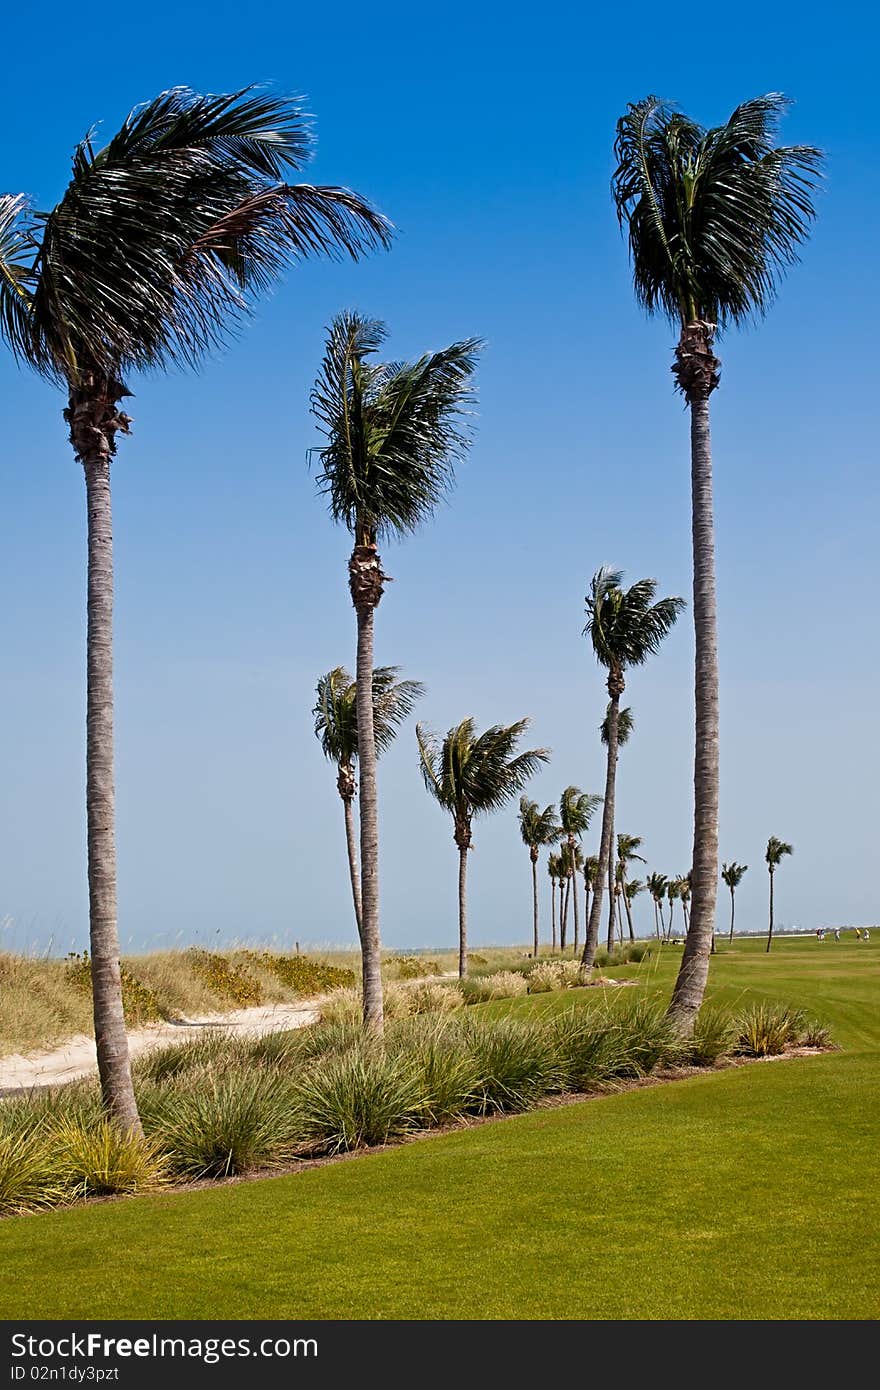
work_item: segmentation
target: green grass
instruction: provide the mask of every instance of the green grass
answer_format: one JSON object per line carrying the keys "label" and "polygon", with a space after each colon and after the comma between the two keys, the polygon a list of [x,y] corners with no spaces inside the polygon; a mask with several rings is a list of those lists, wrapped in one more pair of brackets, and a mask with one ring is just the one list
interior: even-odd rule
{"label": "green grass", "polygon": [[[713,964],[712,1000],[741,1008],[764,999],[786,1002],[828,1021],[842,1050],[817,1057],[757,1063],[506,1119],[286,1177],[47,1212],[0,1222],[0,1317],[91,1318],[874,1318],[880,1311],[880,1277],[875,1240],[880,1194],[877,1167],[880,951],[874,946],[781,938],[768,959],[756,941],[721,949]],[[548,994],[478,1006],[484,1016],[595,1006],[601,989]],[[681,951],[666,947],[661,959],[612,972],[642,982],[632,997],[668,993]],[[125,1250],[106,1280],[106,1252]]]}

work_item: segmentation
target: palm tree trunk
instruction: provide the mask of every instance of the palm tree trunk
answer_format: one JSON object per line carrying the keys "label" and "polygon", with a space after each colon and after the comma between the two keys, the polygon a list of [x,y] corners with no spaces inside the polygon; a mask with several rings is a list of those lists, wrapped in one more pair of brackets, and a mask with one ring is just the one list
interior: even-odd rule
{"label": "palm tree trunk", "polygon": [[690,324],[683,329],[676,355],[676,372],[691,409],[692,531],[694,576],[695,694],[694,834],[692,864],[692,913],[682,961],[668,1011],[683,1035],[690,1035],[703,1000],[708,974],[711,939],[714,930],[718,871],[719,757],[719,684],[717,638],[717,614],[709,396],[717,384],[720,365],[712,352],[712,329],[706,324]]}
{"label": "palm tree trunk", "polygon": [[554,878],[551,881],[551,900],[552,922],[552,952],[555,954],[557,947],[556,910],[556,882]]}
{"label": "palm tree trunk", "polygon": [[[617,900],[614,890],[614,870],[613,859],[610,857],[608,867],[608,882],[609,904],[607,939],[607,948],[610,953],[614,947],[615,919],[618,906]],[[612,828],[612,844],[613,842],[613,826]]]}
{"label": "palm tree trunk", "polygon": [[590,915],[585,937],[582,965],[584,971],[592,968],[598,944],[604,884],[611,855],[614,815],[615,777],[618,745],[619,696],[623,693],[623,678],[613,680],[609,675],[609,692],[611,697],[608,715],[608,737],[605,792],[598,868],[594,884]]}
{"label": "palm tree trunk", "polygon": [[658,906],[657,899],[652,896],[655,920],[655,934],[659,942],[661,935],[658,914]]}
{"label": "palm tree trunk", "polygon": [[350,587],[357,620],[356,696],[360,782],[361,936],[364,1027],[380,1037],[384,1030],[384,1013],[381,971],[381,948],[379,914],[378,819],[373,697],[374,615],[381,597],[384,578],[375,545],[355,545],[349,564]]}
{"label": "palm tree trunk", "polygon": [[363,945],[361,890],[357,859],[357,851],[352,804],[351,798],[344,796],[343,801],[348,861],[353,902],[359,939]]}
{"label": "palm tree trunk", "polygon": [[467,912],[466,891],[467,861],[468,849],[466,845],[460,845],[459,851],[458,903],[459,911],[459,979],[466,978],[468,966],[467,935]]}
{"label": "palm tree trunk", "polygon": [[578,888],[578,873],[576,865],[576,845],[572,836],[569,840],[571,850],[572,870],[572,890],[574,951],[577,955],[579,944],[579,912],[578,903],[579,899]]}
{"label": "palm tree trunk", "polygon": [[563,897],[560,910],[560,951],[564,954],[566,948],[567,928],[567,919],[570,890],[570,878],[566,876]]}
{"label": "palm tree trunk", "polygon": [[539,948],[539,920],[537,866],[536,860],[532,859],[532,866],[533,894],[533,958],[537,960]]}
{"label": "palm tree trunk", "polygon": [[625,890],[622,895],[626,914],[630,941],[634,943],[635,939],[631,902]]}
{"label": "palm tree trunk", "polygon": [[139,1136],[143,1133],[133,1088],[123,1004],[117,912],[113,700],[113,563],[110,471],[117,432],[128,433],[129,418],[118,410],[118,401],[128,393],[119,382],[93,378],[70,390],[66,416],[76,457],[83,464],[87,499],[87,690],[86,779],[90,954],[96,1051],[104,1108],[122,1128]]}
{"label": "palm tree trunk", "polygon": [[730,889],[731,901],[731,915],[729,937],[729,939],[732,943],[734,932],[735,899],[735,894],[733,888]]}
{"label": "palm tree trunk", "polygon": [[584,929],[586,931],[590,913],[590,888],[589,883],[585,880],[584,916]]}
{"label": "palm tree trunk", "polygon": [[769,927],[766,951],[769,953],[771,949],[774,925],[774,880],[773,869],[769,870]]}

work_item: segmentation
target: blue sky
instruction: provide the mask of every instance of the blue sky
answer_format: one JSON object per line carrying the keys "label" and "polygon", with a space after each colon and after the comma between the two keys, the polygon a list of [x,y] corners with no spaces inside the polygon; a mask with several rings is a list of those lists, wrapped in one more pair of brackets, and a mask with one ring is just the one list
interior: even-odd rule
{"label": "blue sky", "polygon": [[[391,355],[411,355],[473,333],[487,338],[477,439],[448,505],[420,536],[385,551],[391,584],[377,615],[377,658],[428,684],[419,715],[440,732],[470,713],[482,724],[532,715],[534,744],[552,746],[554,759],[531,786],[543,805],[570,783],[601,791],[603,682],[581,634],[587,579],[602,562],[658,579],[663,593],[690,595],[688,420],[671,387],[672,330],[639,314],[608,194],[614,122],[626,103],[654,90],[710,124],[747,96],[778,89],[796,99],[783,138],[825,147],[829,169],[814,235],[766,323],[722,341],[723,388],[713,397],[722,679],[722,855],[751,865],[738,897],[739,925],[760,928],[767,913],[763,847],[772,833],[796,846],[777,878],[777,916],[800,925],[877,921],[877,603],[876,232],[879,211],[872,97],[875,12],[842,6],[812,23],[802,6],[776,5],[757,28],[708,10],[697,34],[673,27],[659,6],[630,6],[625,15],[559,3],[519,12],[496,3],[443,8],[260,5],[250,25],[232,4],[120,11],[104,37],[52,0],[41,12],[40,65],[8,70],[0,101],[5,136],[0,184],[48,207],[62,192],[74,143],[98,120],[109,137],[131,106],[176,83],[217,92],[258,80],[304,95],[316,119],[319,152],[305,179],[349,184],[374,199],[401,229],[393,251],[357,266],[315,264],[292,271],[238,341],[196,375],[133,380],[135,429],[115,462],[117,774],[121,936],[124,948],[248,938],[353,943],[340,802],[310,727],[314,682],[321,670],[354,660],[354,621],[345,585],[348,537],[330,524],[304,460],[316,437],[306,406],[328,319],[349,305],[389,322]],[[5,944],[82,948],[88,938],[84,857],[84,494],[61,417],[61,397],[0,357],[2,583],[0,916]],[[620,762],[618,827],[643,836],[651,866],[673,874],[689,867],[692,787],[692,635],[689,612],[658,658],[629,682],[637,729]],[[449,823],[421,787],[410,726],[380,766],[383,939],[390,945],[452,944],[456,930],[456,857]],[[477,826],[470,875],[472,941],[525,940],[529,930],[529,869],[512,810]]]}

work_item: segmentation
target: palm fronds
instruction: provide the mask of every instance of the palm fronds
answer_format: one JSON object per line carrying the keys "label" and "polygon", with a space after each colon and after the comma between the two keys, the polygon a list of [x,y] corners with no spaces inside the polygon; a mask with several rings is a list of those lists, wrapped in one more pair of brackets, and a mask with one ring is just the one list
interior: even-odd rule
{"label": "palm fronds", "polygon": [[604,566],[593,576],[589,593],[586,597],[587,622],[583,633],[590,638],[597,660],[609,670],[621,670],[642,664],[656,652],[685,606],[685,599],[674,597],[654,601],[658,582],[653,579],[642,579],[624,591],[622,572]]}
{"label": "palm fronds", "polygon": [[427,789],[444,808],[465,819],[499,809],[515,795],[549,757],[549,749],[538,749],[516,754],[516,747],[531,721],[522,719],[509,726],[495,725],[480,734],[476,733],[475,721],[469,717],[450,730],[442,740],[419,724],[416,729],[422,775]]}
{"label": "palm fronds", "polygon": [[562,831],[566,836],[580,837],[589,829],[595,809],[602,804],[603,797],[596,794],[583,793],[576,786],[568,786],[560,797],[559,814]]}
{"label": "palm fronds", "polygon": [[780,840],[776,836],[771,836],[768,842],[765,854],[765,860],[769,867],[771,874],[784,858],[794,853],[793,846]]}
{"label": "palm fronds", "polygon": [[[635,726],[631,707],[624,707],[618,711],[618,747],[623,746],[628,742]],[[600,737],[603,746],[607,747],[609,739],[609,726],[611,706],[610,701],[606,709],[606,713],[599,727]]]}
{"label": "palm fronds", "polygon": [[722,865],[721,876],[724,883],[732,891],[738,887],[748,869],[748,866],[739,864],[734,861],[729,864],[725,863]]}
{"label": "palm fronds", "polygon": [[[319,678],[316,689],[316,703],[313,709],[315,733],[327,758],[338,765],[353,764],[358,758],[358,744],[356,683],[344,667],[337,667]],[[425,693],[424,684],[414,680],[398,680],[399,666],[376,667],[373,673],[374,734],[377,754],[385,752],[395,738],[399,726],[412,712],[418,699]]]}
{"label": "palm fronds", "polygon": [[520,807],[518,820],[523,843],[532,850],[537,851],[543,846],[556,843],[562,832],[562,828],[557,821],[555,807],[550,805],[540,810],[538,803],[523,795],[520,800]]}

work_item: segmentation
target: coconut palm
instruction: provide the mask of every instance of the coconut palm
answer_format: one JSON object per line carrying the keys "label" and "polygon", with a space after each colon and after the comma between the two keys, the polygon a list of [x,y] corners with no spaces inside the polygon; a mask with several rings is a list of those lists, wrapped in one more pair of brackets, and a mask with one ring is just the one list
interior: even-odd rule
{"label": "coconut palm", "polygon": [[[582,792],[576,786],[570,786],[565,789],[560,798],[559,815],[561,832],[569,851],[568,859],[569,869],[576,858],[575,850],[581,838],[589,828],[595,810],[602,800],[601,796]],[[579,941],[579,919],[577,882],[573,879],[573,899],[574,948],[577,952]]]}
{"label": "coconut palm", "polygon": [[459,853],[459,977],[467,975],[467,915],[466,892],[467,856],[472,846],[472,825],[474,817],[499,810],[517,794],[549,757],[549,750],[543,748],[516,753],[516,747],[531,722],[525,718],[508,726],[496,725],[477,735],[474,719],[469,717],[449,730],[442,741],[419,723],[416,728],[421,770],[427,790],[453,817],[453,837]]}
{"label": "coconut palm", "polygon": [[734,861],[729,864],[723,864],[721,874],[722,879],[730,891],[731,903],[731,914],[729,934],[729,940],[733,941],[735,909],[735,891],[741,882],[748,867]]}
{"label": "coconut palm", "polygon": [[552,944],[551,950],[555,953],[557,946],[556,903],[557,880],[560,884],[560,911],[561,909],[561,868],[558,854],[549,854],[548,859],[548,872],[551,882]]}
{"label": "coconut palm", "polygon": [[624,882],[624,894],[625,904],[628,920],[631,940],[635,940],[635,934],[633,928],[633,923],[632,906],[636,897],[645,890],[646,884],[637,878]]}
{"label": "coconut palm", "polygon": [[[583,869],[584,857],[580,847],[576,842],[573,846],[566,840],[560,845],[560,863],[565,882],[565,898],[560,930],[560,948],[564,953],[567,942],[567,920],[568,906],[571,901],[576,906],[578,895],[578,880]],[[575,909],[574,916],[574,949],[577,953],[579,938],[578,916]]]}
{"label": "coconut palm", "polygon": [[667,880],[665,876],[657,872],[653,872],[647,877],[646,887],[652,899],[654,908],[656,933],[659,941],[665,934],[665,926],[662,913],[662,906],[667,886]]}
{"label": "coconut palm", "polygon": [[689,910],[691,898],[692,886],[692,877],[690,871],[688,874],[680,877],[678,883],[678,895],[682,905],[686,937],[690,930],[690,915]]}
{"label": "coconut palm", "polygon": [[[356,683],[344,667],[337,667],[319,678],[316,689],[316,703],[313,710],[315,732],[325,756],[337,766],[337,789],[343,804],[348,863],[355,915],[359,938],[361,934],[361,894],[353,813],[353,800],[357,789],[355,771],[358,752],[356,694]],[[425,692],[424,684],[413,680],[397,680],[400,667],[377,667],[373,672],[373,724],[377,758],[391,745],[401,723],[411,714],[416,702]]]}
{"label": "coconut palm", "polygon": [[603,887],[609,872],[613,875],[612,842],[614,820],[616,767],[619,742],[619,702],[625,688],[625,672],[632,667],[641,665],[659,648],[684,606],[682,598],[666,598],[655,601],[657,582],[651,578],[638,581],[627,590],[622,589],[623,573],[604,567],[594,575],[586,600],[588,620],[584,632],[590,638],[597,661],[608,670],[607,685],[610,701],[607,713],[607,767],[600,850],[600,872],[594,894],[582,961],[585,970],[591,968],[597,947]]}
{"label": "coconut palm", "polygon": [[774,925],[774,880],[775,872],[784,857],[792,855],[794,851],[792,845],[780,840],[776,836],[771,836],[768,842],[765,854],[765,860],[768,866],[769,878],[769,929],[766,950],[769,954],[771,949]]}
{"label": "coconut palm", "polygon": [[589,919],[590,907],[590,894],[593,889],[597,879],[599,867],[599,861],[597,856],[586,856],[584,861],[583,872],[585,891],[585,910],[584,915],[585,927]]}
{"label": "coconut palm", "polygon": [[89,134],[74,152],[71,179],[60,201],[49,213],[30,216],[23,198],[3,199],[0,214],[0,330],[18,358],[65,391],[70,442],[84,472],[88,516],[86,785],[90,948],[97,1056],[105,1109],[122,1125],[139,1133],[122,1004],[117,913],[112,661],[113,568],[110,474],[120,435],[130,434],[131,417],[122,409],[132,372],[197,363],[246,317],[255,295],[269,286],[285,264],[304,257],[360,253],[389,239],[389,224],[349,190],[282,183],[286,171],[301,167],[311,150],[307,121],[297,104],[249,89],[228,95],[202,96],[178,87],[133,110],[108,144],[99,149]]}
{"label": "coconut palm", "polygon": [[643,842],[642,837],[628,835],[621,833],[617,835],[617,860],[624,907],[626,911],[630,941],[635,939],[632,916],[630,909],[631,898],[627,896],[628,867],[633,862],[646,863],[645,859],[637,853]]}
{"label": "coconut palm", "polygon": [[537,959],[539,948],[539,921],[537,871],[537,864],[541,847],[556,843],[559,839],[562,829],[556,819],[555,808],[551,805],[540,811],[538,804],[523,795],[520,800],[519,822],[521,835],[523,842],[529,850],[532,872],[533,900],[533,956]]}
{"label": "coconut palm", "polygon": [[709,400],[720,379],[720,364],[713,351],[716,332],[766,314],[785,269],[794,262],[814,215],[813,192],[821,173],[822,153],[810,146],[778,147],[775,133],[788,102],[775,92],[740,104],[725,125],[707,130],[653,95],[630,106],[617,125],[612,190],[619,220],[627,231],[636,298],[649,314],[661,313],[680,331],[672,373],[690,409],[696,693],[692,923],[669,1011],[683,1033],[691,1032],[704,995],[715,916],[718,867],[719,734],[717,628]]}
{"label": "coconut palm", "polygon": [[681,880],[678,878],[673,878],[668,881],[666,890],[669,909],[669,919],[667,931],[667,941],[671,939],[673,934],[674,916],[674,905],[675,901],[679,900],[681,895]]}
{"label": "coconut palm", "polygon": [[[607,936],[607,950],[612,951],[615,921],[615,913],[619,919],[619,902],[616,887],[615,862],[613,855],[609,855],[607,878],[609,901]],[[629,740],[634,728],[634,720],[630,706],[618,710],[617,737],[618,752]],[[609,740],[612,702],[609,701],[602,721],[599,727],[601,741],[607,752]],[[610,843],[614,845],[614,814],[612,811],[610,831]]]}
{"label": "coconut palm", "polygon": [[378,837],[375,734],[371,699],[375,613],[388,577],[383,572],[377,544],[382,537],[409,535],[431,516],[452,479],[454,466],[464,455],[470,441],[466,418],[473,401],[473,381],[480,345],[478,339],[465,340],[411,362],[384,364],[371,361],[388,334],[384,324],[346,311],[335,318],[329,328],[321,370],[311,394],[311,409],[327,442],[315,451],[320,459],[319,486],[328,498],[332,518],[347,527],[355,543],[349,562],[349,587],[357,622],[357,705],[360,784],[360,837],[364,1024],[375,1033],[381,1033],[384,1023],[380,960]]}

